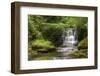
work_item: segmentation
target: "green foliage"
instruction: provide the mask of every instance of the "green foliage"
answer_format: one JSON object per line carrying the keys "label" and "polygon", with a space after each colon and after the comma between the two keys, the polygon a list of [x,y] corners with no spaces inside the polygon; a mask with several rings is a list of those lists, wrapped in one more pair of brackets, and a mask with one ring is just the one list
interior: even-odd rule
{"label": "green foliage", "polygon": [[[30,38],[28,38],[32,40],[38,38],[42,38],[43,36],[48,39],[48,35],[47,34],[49,33],[50,35],[49,41],[50,40],[55,39],[54,41],[52,42],[56,43],[56,42],[55,40],[59,41],[58,40],[60,39],[58,39],[61,35],[62,31],[63,33],[64,28],[70,28],[68,27],[77,28],[77,33],[79,37],[78,36],[78,41],[80,41],[87,36],[87,24],[88,18],[86,17],[75,17],[71,16],[73,17],[69,16],[49,16],[35,15],[29,15],[28,17],[28,21],[29,35]],[[52,36],[56,35],[58,36],[54,38],[52,38]],[[55,29],[55,34],[54,32]],[[47,33],[45,32],[49,32],[48,33]],[[56,33],[57,32],[59,33]]]}
{"label": "green foliage", "polygon": [[87,49],[88,47],[88,42],[87,38],[84,38],[84,39],[80,41],[78,45],[78,49]]}
{"label": "green foliage", "polygon": [[60,23],[64,20],[64,16],[43,16],[43,18],[44,18],[46,23]]}
{"label": "green foliage", "polygon": [[53,24],[47,23],[49,24],[43,24],[47,27],[43,27],[45,28],[42,33],[44,38],[47,39],[53,43],[55,44],[53,45],[57,45],[59,41],[59,40],[61,37],[64,29],[64,25],[57,24]]}
{"label": "green foliage", "polygon": [[84,27],[88,20],[88,18],[86,17],[75,17],[71,16],[73,17],[69,17],[68,16],[67,21],[66,23],[71,26],[74,27],[81,28],[83,26]]}
{"label": "green foliage", "polygon": [[[35,40],[33,39],[42,38],[41,32],[39,31],[39,22],[41,20],[40,17],[36,16],[35,17],[30,15],[28,16],[28,36],[29,38],[28,39],[29,39],[29,41]],[[36,19],[34,18],[37,17]],[[40,20],[39,19],[40,19]],[[39,20],[39,21],[38,21]]]}
{"label": "green foliage", "polygon": [[36,40],[32,42],[32,46],[33,50],[40,51],[49,51],[50,49],[54,49],[55,47],[51,42],[43,39],[40,39]]}

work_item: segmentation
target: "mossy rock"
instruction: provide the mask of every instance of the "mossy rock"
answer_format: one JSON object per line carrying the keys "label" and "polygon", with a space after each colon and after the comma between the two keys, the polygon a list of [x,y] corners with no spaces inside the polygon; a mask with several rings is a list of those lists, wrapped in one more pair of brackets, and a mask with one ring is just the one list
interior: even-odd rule
{"label": "mossy rock", "polygon": [[81,49],[87,49],[88,47],[88,41],[86,37],[85,39],[81,40],[78,45],[78,49],[80,50]]}
{"label": "mossy rock", "polygon": [[55,49],[55,47],[50,41],[42,39],[38,39],[34,41],[33,41],[32,45],[32,49],[33,49],[40,52],[40,51],[42,52],[45,51],[43,52],[47,51],[50,51],[50,49]]}

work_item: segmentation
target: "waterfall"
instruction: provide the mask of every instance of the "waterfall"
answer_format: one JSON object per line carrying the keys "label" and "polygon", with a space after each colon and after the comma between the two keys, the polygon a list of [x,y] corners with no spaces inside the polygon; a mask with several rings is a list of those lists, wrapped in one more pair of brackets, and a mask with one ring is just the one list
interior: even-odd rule
{"label": "waterfall", "polygon": [[77,43],[77,33],[76,29],[72,28],[67,28],[63,31],[62,38],[63,42],[61,46],[62,47],[58,47],[58,52],[68,52],[76,49],[76,46],[75,46]]}
{"label": "waterfall", "polygon": [[72,47],[76,45],[77,43],[77,36],[76,29],[70,28],[66,28],[68,29],[65,29],[62,36],[63,38],[63,42],[62,46],[68,47]]}
{"label": "waterfall", "polygon": [[57,57],[52,58],[54,59],[71,59],[71,57],[69,55],[70,53],[76,50],[77,50],[77,49],[76,45],[78,40],[77,39],[77,30],[74,28],[66,28],[63,32],[62,36],[62,40],[63,42],[61,46],[57,48],[57,52],[60,52],[60,55]]}

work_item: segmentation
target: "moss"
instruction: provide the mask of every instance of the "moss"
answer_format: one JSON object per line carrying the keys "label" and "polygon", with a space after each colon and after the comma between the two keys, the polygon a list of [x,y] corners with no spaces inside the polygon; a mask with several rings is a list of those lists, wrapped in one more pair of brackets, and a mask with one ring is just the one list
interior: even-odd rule
{"label": "moss", "polygon": [[79,42],[78,47],[79,51],[81,49],[87,49],[88,47],[88,42],[87,38],[85,38]]}
{"label": "moss", "polygon": [[32,42],[32,46],[33,50],[40,51],[49,51],[49,49],[52,49],[56,47],[50,42],[50,41],[42,39],[38,39]]}

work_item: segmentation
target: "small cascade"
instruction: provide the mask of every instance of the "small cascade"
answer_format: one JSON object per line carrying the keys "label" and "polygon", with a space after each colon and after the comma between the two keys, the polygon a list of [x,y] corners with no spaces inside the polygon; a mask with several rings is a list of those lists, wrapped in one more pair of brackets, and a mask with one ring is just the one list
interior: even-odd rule
{"label": "small cascade", "polygon": [[76,45],[78,41],[77,38],[77,30],[73,28],[67,28],[63,31],[62,38],[63,42],[61,46],[57,48],[57,52],[60,52],[60,56],[58,57],[54,57],[54,59],[69,59],[72,58],[67,55],[69,54],[73,51],[77,50],[77,49]]}
{"label": "small cascade", "polygon": [[76,29],[72,28],[66,28],[63,32],[62,36],[63,40],[63,43],[61,47],[58,47],[58,52],[67,52],[68,50],[68,52],[73,50],[77,48],[76,47],[75,45],[77,44],[77,33]]}
{"label": "small cascade", "polygon": [[70,47],[76,46],[75,45],[77,42],[77,37],[76,39],[77,35],[76,37],[77,33],[76,35],[76,30],[72,28],[67,28],[69,29],[65,29],[62,36],[63,36],[63,45],[61,46]]}

